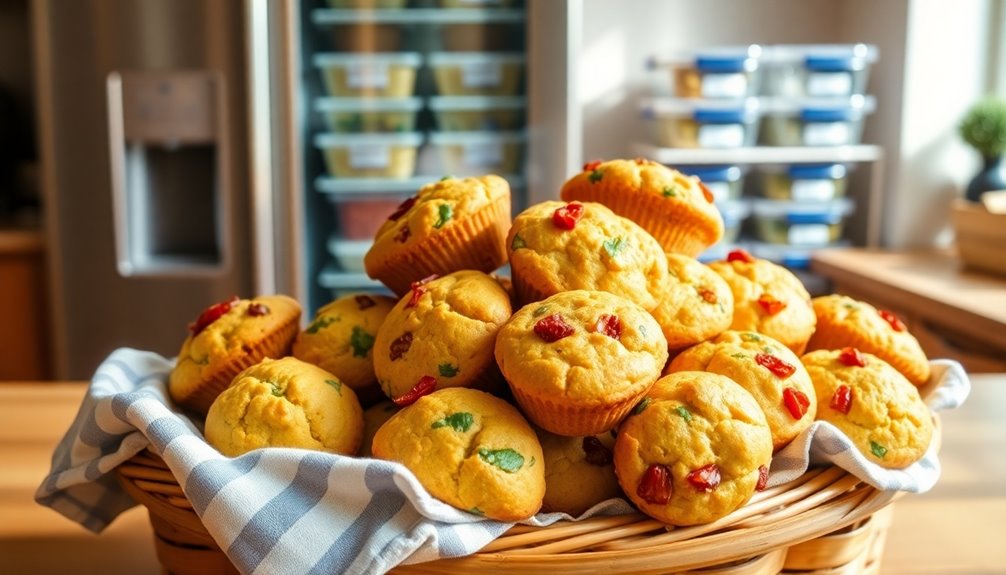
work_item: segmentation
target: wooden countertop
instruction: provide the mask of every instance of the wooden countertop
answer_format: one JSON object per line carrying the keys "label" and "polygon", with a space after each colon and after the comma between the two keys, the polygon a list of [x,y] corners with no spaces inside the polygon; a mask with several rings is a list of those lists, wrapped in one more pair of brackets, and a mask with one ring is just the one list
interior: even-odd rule
{"label": "wooden countertop", "polygon": [[936,321],[940,325],[1002,349],[1006,349],[1006,276],[998,276],[965,269],[953,252],[933,251],[892,252],[855,248],[816,250],[811,263],[813,270],[833,280],[836,284],[854,286],[858,296],[872,300],[895,302],[901,308]]}
{"label": "wooden countertop", "polygon": [[[885,575],[1006,573],[1006,438],[1006,374],[972,375],[973,393],[963,407],[943,414],[942,476],[936,487],[927,494],[903,496],[895,505],[894,522],[888,534],[881,571]],[[119,517],[105,532],[97,536],[33,501],[33,493],[49,469],[53,448],[74,418],[86,386],[82,383],[0,384],[0,555],[3,573],[138,574],[160,573],[145,510],[137,507]]]}

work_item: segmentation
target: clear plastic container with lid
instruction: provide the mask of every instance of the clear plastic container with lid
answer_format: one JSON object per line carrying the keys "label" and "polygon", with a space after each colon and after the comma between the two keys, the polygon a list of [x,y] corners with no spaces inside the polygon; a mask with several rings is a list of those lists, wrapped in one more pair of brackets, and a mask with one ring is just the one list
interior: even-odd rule
{"label": "clear plastic container with lid", "polygon": [[438,94],[444,96],[515,96],[521,93],[525,54],[519,53],[466,52],[439,52],[430,54],[428,62],[433,74]]}
{"label": "clear plastic container with lid", "polygon": [[727,201],[740,199],[743,192],[743,182],[745,174],[745,167],[734,165],[680,165],[674,167],[685,174],[697,177],[713,194],[714,200],[717,204]]}
{"label": "clear plastic container with lid", "polygon": [[434,96],[429,99],[429,106],[436,116],[437,124],[441,131],[480,131],[484,130],[501,131],[520,129],[524,124],[526,101],[524,97],[506,96],[502,97],[484,96]]}
{"label": "clear plastic container with lid", "polygon": [[415,171],[417,151],[424,139],[423,134],[414,132],[384,134],[378,133],[344,134],[326,133],[316,135],[314,141],[316,147],[322,152],[328,172],[335,177],[358,178],[362,177],[399,179],[411,177]]}
{"label": "clear plastic container with lid", "polygon": [[415,130],[417,114],[422,107],[422,99],[418,97],[404,98],[316,98],[313,109],[324,116],[328,128],[335,132],[410,132]]}
{"label": "clear plastic container with lid", "polygon": [[415,52],[397,52],[395,53],[316,53],[313,58],[313,64],[320,72],[328,95],[336,97],[368,97],[403,98],[412,96],[415,88],[417,72],[423,61],[422,56]]}
{"label": "clear plastic container with lid", "polygon": [[671,92],[674,96],[682,98],[723,98],[734,99],[757,95],[759,89],[761,46],[749,45],[750,46],[715,47],[674,54],[666,57],[655,57],[648,60],[648,67],[652,69],[666,69],[670,71]]}
{"label": "clear plastic container with lid", "polygon": [[365,256],[373,244],[373,238],[367,239],[349,240],[333,236],[328,239],[327,246],[329,252],[335,259],[341,270],[354,273],[364,273],[365,270],[364,261]]}
{"label": "clear plastic container with lid", "polygon": [[767,198],[778,200],[809,201],[826,201],[845,196],[849,170],[845,164],[791,164],[787,165],[765,164],[758,167],[762,181],[762,195]]}
{"label": "clear plastic container with lid", "polygon": [[767,243],[814,247],[829,245],[839,240],[842,235],[844,220],[853,210],[853,204],[847,197],[829,202],[784,202],[772,200],[756,200],[752,202],[752,209],[756,238]]}
{"label": "clear plastic container with lid", "polygon": [[871,66],[877,59],[878,50],[875,46],[864,44],[842,45],[780,45],[767,48],[765,54],[763,85],[765,95],[795,98],[804,97],[845,97],[865,94]]}
{"label": "clear plastic container with lid", "polygon": [[430,141],[439,151],[442,173],[457,176],[476,176],[492,173],[500,175],[522,173],[526,143],[526,134],[522,131],[501,132],[477,131],[475,132],[438,132],[430,134]]}
{"label": "clear plastic container with lid", "polygon": [[823,98],[794,100],[775,98],[762,100],[762,140],[764,144],[776,146],[828,146],[855,145],[861,142],[864,118],[875,110],[875,99],[871,96],[854,95],[846,98]]}
{"label": "clear plastic container with lid", "polygon": [[754,98],[735,100],[701,100],[656,98],[641,101],[643,116],[650,119],[652,135],[655,144],[663,147],[686,148],[737,148],[756,144],[760,117],[758,100]]}
{"label": "clear plastic container with lid", "polygon": [[748,202],[741,201],[732,201],[728,200],[716,204],[724,223],[724,234],[719,243],[734,244],[738,240],[744,222],[751,213],[751,208]]}

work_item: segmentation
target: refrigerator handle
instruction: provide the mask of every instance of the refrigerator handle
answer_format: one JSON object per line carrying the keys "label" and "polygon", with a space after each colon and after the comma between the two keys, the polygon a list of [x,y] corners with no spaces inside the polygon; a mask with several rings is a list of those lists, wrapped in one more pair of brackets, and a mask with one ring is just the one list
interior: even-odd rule
{"label": "refrigerator handle", "polygon": [[273,161],[276,156],[273,149],[273,116],[271,90],[272,85],[270,60],[271,44],[269,17],[269,1],[245,0],[246,49],[248,121],[249,193],[253,290],[258,294],[276,293],[276,233],[277,221],[274,214]]}

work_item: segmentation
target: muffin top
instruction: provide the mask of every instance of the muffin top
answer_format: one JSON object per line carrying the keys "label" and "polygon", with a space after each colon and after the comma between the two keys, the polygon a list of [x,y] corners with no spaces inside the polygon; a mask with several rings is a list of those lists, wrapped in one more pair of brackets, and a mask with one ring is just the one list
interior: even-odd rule
{"label": "muffin top", "polygon": [[660,244],[644,230],[632,221],[617,215],[599,203],[546,201],[530,207],[516,217],[507,238],[507,251],[518,294],[526,304],[530,301],[520,292],[522,284],[527,284],[542,295],[541,299],[562,291],[582,289],[607,291],[634,301],[648,310],[655,307],[660,287],[667,278],[667,262]]}
{"label": "muffin top", "polygon": [[400,462],[413,472],[422,485],[435,497],[457,508],[500,521],[518,521],[532,516],[540,508],[545,490],[543,457],[540,444],[532,428],[513,406],[487,393],[468,388],[447,388],[422,397],[390,418],[378,431],[373,441],[372,450],[375,457]]}
{"label": "muffin top", "polygon": [[509,210],[510,187],[506,180],[496,175],[486,175],[479,177],[455,178],[447,177],[422,187],[416,195],[404,201],[377,230],[374,243],[366,255],[364,262],[369,274],[381,259],[391,253],[437,234],[442,230],[447,229],[474,213],[494,203],[505,202]]}
{"label": "muffin top", "polygon": [[692,525],[710,522],[727,514],[744,504],[759,487],[764,488],[772,455],[771,434],[763,412],[751,394],[725,376],[710,373],[680,372],[662,378],[654,385],[640,404],[619,428],[614,450],[615,471],[624,492],[644,512],[659,520],[676,525]]}
{"label": "muffin top", "polygon": [[723,278],[696,259],[681,255],[668,253],[668,279],[665,283],[657,307],[651,312],[661,327],[671,350],[678,350],[698,343],[729,329],[732,320],[734,305],[733,295],[729,286]]}
{"label": "muffin top", "polygon": [[293,447],[321,450],[350,455],[355,454],[361,442],[363,426],[362,410],[352,389],[343,385],[331,374],[316,366],[291,357],[276,360],[267,359],[242,371],[229,388],[222,392],[210,407],[205,424],[205,433],[208,443],[225,455],[232,457],[260,447]]}
{"label": "muffin top", "polygon": [[415,401],[421,389],[424,393],[447,387],[473,386],[492,369],[494,344],[500,327],[510,318],[512,311],[509,295],[495,279],[482,272],[463,270],[441,277],[414,283],[411,290],[391,310],[378,331],[374,344],[374,366],[379,384],[386,395],[401,406]]}
{"label": "muffin top", "polygon": [[877,356],[849,347],[839,350],[817,350],[804,355],[802,360],[812,380],[821,403],[818,408],[817,419],[832,423],[848,436],[860,451],[871,461],[887,468],[904,468],[921,459],[926,453],[932,438],[934,426],[932,418],[916,387],[894,368]]}
{"label": "muffin top", "polygon": [[496,345],[496,359],[508,382],[536,395],[561,397],[566,400],[596,405],[634,395],[657,379],[667,358],[666,342],[657,323],[649,313],[630,301],[606,292],[575,290],[557,294],[543,301],[527,305],[514,314],[500,332]]}
{"label": "muffin top", "polygon": [[705,371],[727,376],[752,394],[763,410],[772,433],[773,447],[777,450],[786,445],[813,422],[817,408],[817,400],[810,378],[798,357],[790,349],[770,337],[753,332],[728,331],[685,350],[671,361],[667,369],[668,373],[683,371]]}
{"label": "muffin top", "polygon": [[836,349],[848,345],[854,345],[862,351],[877,355],[901,371],[916,386],[924,385],[929,380],[930,368],[927,356],[918,341],[896,315],[886,310],[880,310],[868,303],[842,295],[832,294],[812,299],[812,307],[817,316],[819,334],[815,333],[808,345],[809,350],[824,348]]}
{"label": "muffin top", "polygon": [[301,307],[294,299],[284,295],[268,295],[249,299],[234,298],[208,307],[189,327],[190,333],[183,342],[169,385],[173,395],[180,390],[179,386],[190,384],[218,371],[236,357],[248,355],[247,349],[291,324],[296,325],[300,318]]}
{"label": "muffin top", "polygon": [[374,373],[372,348],[378,329],[396,302],[393,298],[381,295],[363,293],[346,295],[327,304],[319,309],[310,324],[297,335],[292,348],[292,356],[316,365],[337,376],[340,381],[357,390],[376,382]]}
{"label": "muffin top", "polygon": [[570,437],[557,435],[538,428],[537,432],[543,450],[546,488],[542,509],[546,512],[561,512],[577,517],[598,503],[623,496],[615,475],[612,456],[614,437],[609,433],[580,437]]}
{"label": "muffin top", "polygon": [[790,270],[767,260],[755,258],[743,250],[735,250],[729,254],[726,260],[711,262],[708,266],[726,280],[734,296],[734,311],[731,329],[759,332],[778,340],[798,354],[802,353],[815,328],[816,317],[810,303],[810,296],[803,284]]}

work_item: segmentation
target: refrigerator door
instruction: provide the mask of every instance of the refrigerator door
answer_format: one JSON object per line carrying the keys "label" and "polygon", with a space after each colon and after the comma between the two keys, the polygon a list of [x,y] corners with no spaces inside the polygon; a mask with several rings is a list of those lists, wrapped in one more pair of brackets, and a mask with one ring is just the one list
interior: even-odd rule
{"label": "refrigerator door", "polygon": [[42,160],[57,378],[86,378],[115,347],[130,346],[173,356],[178,352],[188,322],[210,303],[237,295],[248,297],[264,287],[256,280],[255,233],[251,218],[247,117],[246,10],[241,0],[38,0],[33,3]]}

